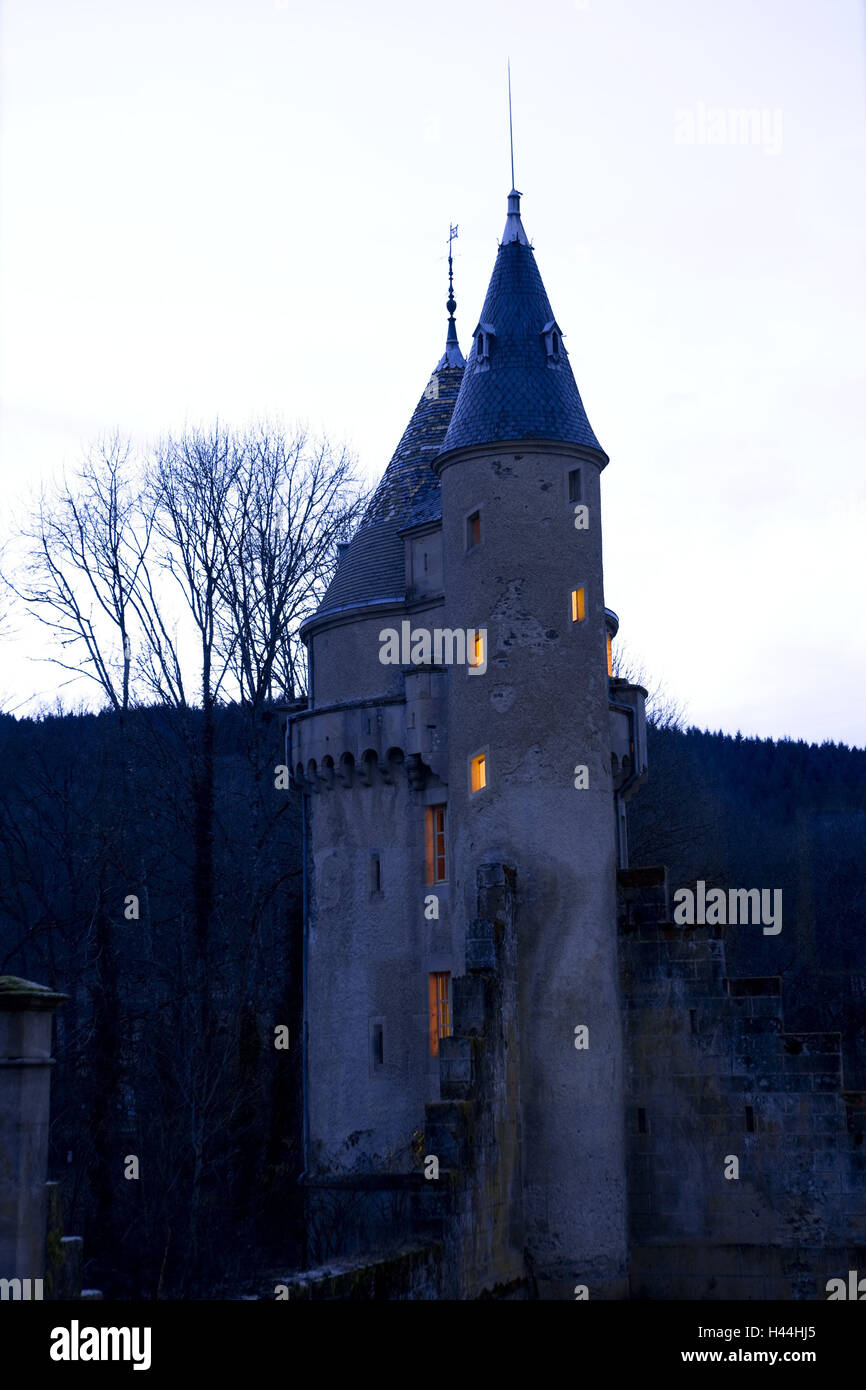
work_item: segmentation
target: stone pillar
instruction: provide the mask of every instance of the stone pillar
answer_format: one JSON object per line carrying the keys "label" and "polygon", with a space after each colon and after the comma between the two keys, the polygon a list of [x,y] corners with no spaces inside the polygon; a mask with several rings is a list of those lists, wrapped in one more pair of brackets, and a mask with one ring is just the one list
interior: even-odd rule
{"label": "stone pillar", "polygon": [[51,1065],[51,1014],[67,997],[32,982],[11,976],[0,976],[0,1279],[40,1279],[44,1276],[50,1069]]}

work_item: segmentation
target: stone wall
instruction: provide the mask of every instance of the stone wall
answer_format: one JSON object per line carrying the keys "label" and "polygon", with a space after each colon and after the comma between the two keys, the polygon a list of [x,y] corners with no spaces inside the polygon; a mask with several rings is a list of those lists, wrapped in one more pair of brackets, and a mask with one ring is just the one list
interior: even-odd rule
{"label": "stone wall", "polygon": [[666,896],[662,871],[644,870],[620,873],[620,931],[628,1054],[627,1125],[632,1296],[660,1298],[823,1298],[827,1279],[845,1276],[849,1268],[866,1268],[866,1165],[863,1096],[844,1090],[840,1034],[786,1032],[781,978],[729,978],[721,927],[678,927],[663,921]]}
{"label": "stone wall", "polygon": [[477,876],[477,915],[468,928],[466,947],[467,973],[453,981],[453,1035],[440,1042],[441,1102],[426,1106],[425,1145],[427,1153],[439,1157],[440,1179],[451,1179],[451,1203],[445,1225],[445,1250],[455,1296],[462,1298],[517,1292],[525,1283],[520,1108],[520,1048],[515,875],[513,869],[498,863],[480,866]]}

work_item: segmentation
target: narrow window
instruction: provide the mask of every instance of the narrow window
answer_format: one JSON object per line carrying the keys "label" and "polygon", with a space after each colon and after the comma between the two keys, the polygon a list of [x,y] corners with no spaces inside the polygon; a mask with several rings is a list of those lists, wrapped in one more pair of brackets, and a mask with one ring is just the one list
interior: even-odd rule
{"label": "narrow window", "polygon": [[573,591],[571,596],[572,618],[572,622],[579,622],[585,620],[585,588],[580,588]]}
{"label": "narrow window", "polygon": [[480,543],[481,535],[480,511],[476,511],[467,518],[466,549],[472,548]]}
{"label": "narrow window", "polygon": [[755,1133],[755,1121],[754,1108],[748,1104],[745,1108],[746,1131],[750,1133]]}
{"label": "narrow window", "polygon": [[484,635],[483,630],[475,630],[472,644],[473,654],[470,666],[482,666],[484,663]]}
{"label": "narrow window", "polygon": [[486,785],[486,754],[479,754],[472,758],[470,770],[470,778],[471,790],[473,794],[483,789]]}
{"label": "narrow window", "polygon": [[451,1011],[450,990],[451,976],[449,972],[436,972],[429,975],[429,1020],[430,1056],[438,1056],[440,1039],[451,1035],[450,1015]]}
{"label": "narrow window", "polygon": [[689,1010],[690,1022],[690,1031],[692,1035],[697,1035],[697,1010],[693,1008]]}
{"label": "narrow window", "polygon": [[423,567],[425,574],[428,570],[428,556],[427,552],[424,552],[424,562]]}
{"label": "narrow window", "polygon": [[552,334],[552,350],[554,354],[558,353],[559,349],[559,337],[555,330]]}
{"label": "narrow window", "polygon": [[477,342],[477,355],[481,358],[484,354],[484,334],[479,332]]}
{"label": "narrow window", "polygon": [[581,469],[575,469],[569,471],[568,477],[569,501],[574,502],[582,502]]}
{"label": "narrow window", "polygon": [[373,894],[382,892],[381,885],[381,868],[380,857],[378,853],[373,853],[370,857],[370,890]]}
{"label": "narrow window", "polygon": [[638,1132],[640,1134],[648,1134],[646,1110],[642,1108],[638,1108],[637,1112]]}
{"label": "narrow window", "polygon": [[375,1022],[372,1026],[371,1038],[372,1060],[374,1067],[381,1067],[384,1063],[384,1054],[383,1025]]}
{"label": "narrow window", "polygon": [[612,678],[613,676],[612,649],[612,640],[610,635],[608,634],[606,638],[607,664],[608,676]]}
{"label": "narrow window", "polygon": [[445,829],[445,803],[426,808],[426,848],[427,884],[446,882],[447,875]]}

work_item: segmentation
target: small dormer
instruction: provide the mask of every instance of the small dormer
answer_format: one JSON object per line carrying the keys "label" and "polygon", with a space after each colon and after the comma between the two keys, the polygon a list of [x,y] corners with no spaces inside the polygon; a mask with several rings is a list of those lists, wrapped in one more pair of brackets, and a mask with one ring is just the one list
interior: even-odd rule
{"label": "small dormer", "polygon": [[542,332],[548,364],[556,364],[565,359],[566,351],[564,347],[562,330],[554,319],[544,325]]}
{"label": "small dormer", "polygon": [[475,345],[475,370],[486,370],[489,366],[490,356],[495,330],[491,323],[484,321],[480,321],[473,334]]}

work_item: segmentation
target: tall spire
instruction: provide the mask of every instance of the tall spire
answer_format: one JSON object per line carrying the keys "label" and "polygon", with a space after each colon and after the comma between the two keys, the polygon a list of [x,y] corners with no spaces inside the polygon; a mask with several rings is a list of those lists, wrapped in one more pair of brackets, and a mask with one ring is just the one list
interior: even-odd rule
{"label": "tall spire", "polygon": [[526,246],[530,245],[529,241],[522,224],[520,210],[520,199],[522,195],[513,186],[507,201],[507,217],[502,239],[502,244],[517,242]]}
{"label": "tall spire", "polygon": [[516,189],[514,166],[514,153],[510,57],[508,63],[508,97],[509,129],[511,172],[511,191],[508,197],[508,214],[502,242],[507,243],[516,241],[526,245],[530,245],[523,228],[520,217],[520,199],[521,195]]}
{"label": "tall spire", "polygon": [[510,62],[510,56],[508,62],[508,94],[509,116],[510,153],[511,157],[511,182],[512,190],[516,187],[514,171],[514,150],[513,133],[512,110],[511,81]]}
{"label": "tall spire", "polygon": [[465,360],[460,349],[457,336],[455,315],[456,305],[453,287],[453,272],[452,247],[453,240],[458,237],[458,225],[449,225],[449,251],[448,255],[449,277],[449,294],[446,305],[449,315],[445,352],[435,368],[437,372],[449,367],[465,367]]}
{"label": "tall spire", "polygon": [[562,327],[557,323],[520,217],[520,193],[514,188],[508,196],[508,216],[459,393],[439,458],[453,449],[498,442],[537,439],[562,441],[582,446],[607,459],[589,424],[563,343]]}

